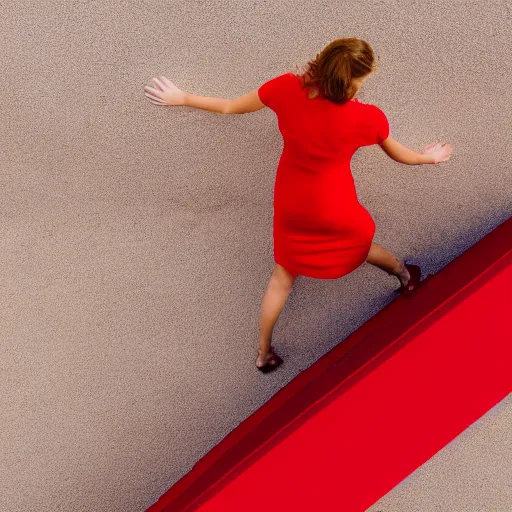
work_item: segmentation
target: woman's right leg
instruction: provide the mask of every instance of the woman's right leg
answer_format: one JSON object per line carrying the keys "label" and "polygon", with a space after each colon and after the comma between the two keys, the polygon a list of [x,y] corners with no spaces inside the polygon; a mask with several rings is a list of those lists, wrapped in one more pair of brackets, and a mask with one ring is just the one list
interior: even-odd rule
{"label": "woman's right leg", "polygon": [[261,309],[260,334],[260,346],[259,355],[257,361],[257,366],[264,366],[271,358],[271,342],[273,329],[280,315],[293,286],[296,276],[288,272],[285,268],[278,264],[276,264],[272,273],[267,289],[263,298]]}
{"label": "woman's right leg", "polygon": [[372,243],[369,253],[367,257],[367,262],[382,269],[388,273],[388,274],[397,276],[401,284],[405,286],[407,285],[410,279],[410,275],[403,261],[399,261],[396,257],[384,248],[376,243]]}

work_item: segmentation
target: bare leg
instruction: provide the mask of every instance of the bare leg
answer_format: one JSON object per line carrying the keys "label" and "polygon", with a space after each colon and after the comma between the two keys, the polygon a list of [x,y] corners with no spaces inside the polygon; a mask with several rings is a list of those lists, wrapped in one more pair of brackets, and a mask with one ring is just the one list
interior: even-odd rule
{"label": "bare leg", "polygon": [[276,323],[290,293],[296,277],[288,272],[285,268],[278,264],[276,264],[272,273],[267,289],[263,298],[261,310],[260,333],[260,346],[259,355],[256,364],[259,366],[263,366],[268,362],[271,357],[271,342],[273,329]]}
{"label": "bare leg", "polygon": [[388,273],[388,274],[397,276],[402,285],[406,286],[410,279],[410,275],[403,262],[398,260],[395,256],[381,246],[375,243],[372,243],[367,259],[367,262],[382,269]]}

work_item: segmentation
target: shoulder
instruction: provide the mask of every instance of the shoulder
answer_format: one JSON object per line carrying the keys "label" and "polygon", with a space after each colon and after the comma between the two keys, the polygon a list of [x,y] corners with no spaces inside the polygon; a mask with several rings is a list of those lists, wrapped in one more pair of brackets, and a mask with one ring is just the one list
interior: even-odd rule
{"label": "shoulder", "polygon": [[363,111],[368,115],[379,117],[386,116],[381,108],[374,104],[357,101],[358,104],[361,105]]}
{"label": "shoulder", "polygon": [[288,92],[290,91],[292,87],[299,86],[299,79],[295,74],[288,72],[272,78],[263,83],[258,89],[258,93],[261,100],[265,105],[270,106],[280,97],[284,96]]}
{"label": "shoulder", "polygon": [[282,86],[293,83],[299,83],[299,79],[294,73],[288,72],[271,78],[264,83],[261,87],[269,85],[276,87],[277,86]]}
{"label": "shoulder", "polygon": [[388,120],[386,115],[382,109],[378,106],[374,104],[357,102],[360,107],[360,111],[362,115],[365,119],[373,124],[387,124]]}
{"label": "shoulder", "polygon": [[372,143],[380,143],[389,136],[390,130],[389,122],[386,115],[382,109],[376,105],[372,104],[362,104],[364,107],[364,117],[365,121],[364,124],[372,135]]}

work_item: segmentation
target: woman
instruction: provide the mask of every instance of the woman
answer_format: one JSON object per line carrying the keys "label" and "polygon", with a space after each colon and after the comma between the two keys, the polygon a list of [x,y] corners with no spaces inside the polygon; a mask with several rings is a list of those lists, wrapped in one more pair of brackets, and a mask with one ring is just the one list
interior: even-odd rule
{"label": "woman", "polygon": [[375,230],[374,220],[358,200],[349,162],[359,147],[377,144],[395,161],[411,165],[438,163],[449,159],[453,149],[449,144],[432,143],[419,153],[406,148],[389,136],[389,125],[385,114],[376,106],[359,102],[356,96],[363,82],[376,68],[374,52],[368,43],[355,37],[332,41],[310,62],[304,74],[286,73],[267,82],[258,89],[233,100],[198,96],[183,92],[164,76],[151,80],[156,88],[146,87],[145,94],[154,104],[189,106],[223,114],[239,114],[257,111],[267,106],[276,113],[285,146],[277,169],[274,193],[274,268],[262,304],[260,330],[260,349],[256,364],[259,370],[267,372],[277,368],[283,361],[271,348],[272,331],[298,275],[322,279],[336,279],[350,273],[366,261],[397,277],[401,285],[399,292],[408,295],[419,285],[421,274],[420,267],[399,260],[381,246],[372,242]]}

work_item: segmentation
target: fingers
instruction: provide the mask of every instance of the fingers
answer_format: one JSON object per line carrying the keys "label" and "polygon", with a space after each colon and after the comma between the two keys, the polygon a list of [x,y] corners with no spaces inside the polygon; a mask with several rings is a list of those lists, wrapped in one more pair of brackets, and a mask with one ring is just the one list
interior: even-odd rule
{"label": "fingers", "polygon": [[164,91],[165,89],[165,88],[161,81],[157,78],[153,78],[152,81],[153,83],[159,90]]}
{"label": "fingers", "polygon": [[161,94],[163,91],[152,88],[152,87],[147,86],[143,89],[147,92],[154,96],[158,99],[162,99],[161,96]]}
{"label": "fingers", "polygon": [[452,153],[452,147],[449,143],[443,142],[434,142],[425,147],[420,153],[434,155],[437,163],[443,162],[448,160]]}
{"label": "fingers", "polygon": [[167,87],[172,87],[174,84],[168,80],[165,76],[161,76],[160,79]]}
{"label": "fingers", "polygon": [[149,98],[149,100],[153,103],[157,105],[163,106],[167,105],[165,103],[158,101],[152,100],[154,99]]}
{"label": "fingers", "polygon": [[442,147],[443,147],[445,155],[444,161],[448,161],[450,159],[453,150],[451,145],[447,143],[443,143]]}
{"label": "fingers", "polygon": [[427,152],[431,150],[435,147],[437,143],[435,142],[434,142],[423,148],[421,152],[423,153]]}
{"label": "fingers", "polygon": [[154,103],[165,105],[166,103],[158,96],[156,91],[150,87],[146,87],[145,90],[145,95]]}
{"label": "fingers", "polygon": [[146,96],[147,96],[157,101],[161,101],[164,105],[165,103],[164,99],[161,96],[162,91],[154,89],[148,86],[147,85],[144,89]]}
{"label": "fingers", "polygon": [[149,97],[148,96],[149,101],[150,101],[155,104],[158,105],[165,106],[166,104],[164,102],[158,101],[155,100]]}

